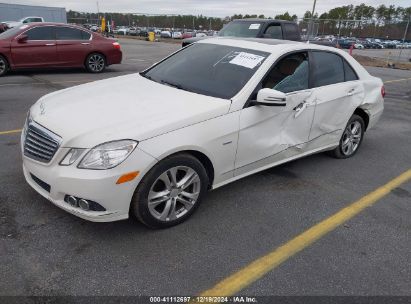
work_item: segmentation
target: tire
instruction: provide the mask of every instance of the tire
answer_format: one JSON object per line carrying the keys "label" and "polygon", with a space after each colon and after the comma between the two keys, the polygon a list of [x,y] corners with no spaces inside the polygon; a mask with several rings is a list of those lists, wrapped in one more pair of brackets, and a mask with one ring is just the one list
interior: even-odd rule
{"label": "tire", "polygon": [[334,157],[340,159],[344,159],[349,158],[355,155],[359,149],[361,144],[363,140],[365,129],[365,124],[363,118],[358,115],[354,114],[349,120],[340,140],[339,145],[333,150],[329,153]]}
{"label": "tire", "polygon": [[[207,191],[209,180],[205,169],[198,159],[189,154],[182,153],[170,156],[157,164],[145,175],[134,193],[131,203],[130,213],[146,226],[156,229],[161,228],[167,228],[181,223],[190,217],[198,207]],[[175,176],[176,183],[172,181]],[[184,179],[188,179],[185,184]]]}
{"label": "tire", "polygon": [[105,56],[99,53],[93,53],[89,55],[88,55],[85,62],[85,66],[87,70],[91,73],[100,73],[104,71],[107,65]]}
{"label": "tire", "polygon": [[5,75],[8,72],[9,68],[8,62],[6,58],[1,55],[0,56],[0,77]]}

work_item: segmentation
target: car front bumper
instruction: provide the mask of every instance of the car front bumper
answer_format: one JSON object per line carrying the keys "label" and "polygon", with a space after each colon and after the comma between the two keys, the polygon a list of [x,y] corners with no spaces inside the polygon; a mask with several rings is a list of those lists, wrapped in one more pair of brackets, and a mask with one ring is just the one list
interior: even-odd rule
{"label": "car front bumper", "polygon": [[[155,163],[155,159],[137,148],[133,152],[128,159],[118,166],[112,169],[106,170],[86,170],[77,168],[77,160],[72,166],[61,166],[58,164],[70,149],[66,148],[60,148],[50,163],[44,164],[27,157],[23,154],[23,171],[26,180],[31,187],[48,200],[57,206],[74,215],[87,220],[95,222],[108,222],[126,219],[128,218],[131,199],[136,188],[141,179],[151,166]],[[105,211],[87,211],[80,208],[72,206],[63,199],[68,195],[96,202],[105,208]],[[121,184],[116,184],[119,177],[124,174],[138,170],[140,173],[134,180]],[[83,157],[87,151],[79,158]]]}

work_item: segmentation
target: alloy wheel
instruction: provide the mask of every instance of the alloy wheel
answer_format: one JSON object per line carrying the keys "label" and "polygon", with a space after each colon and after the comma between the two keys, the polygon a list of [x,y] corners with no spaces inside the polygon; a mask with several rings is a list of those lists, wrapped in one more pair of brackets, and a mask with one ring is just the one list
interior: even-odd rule
{"label": "alloy wheel", "polygon": [[362,127],[360,122],[358,121],[352,121],[352,122],[348,124],[343,134],[342,141],[341,149],[344,155],[349,156],[353,154],[358,148],[360,144],[362,135]]}
{"label": "alloy wheel", "polygon": [[152,216],[158,220],[164,222],[169,222],[177,219],[185,215],[197,203],[201,188],[201,181],[199,176],[196,171],[189,167],[183,166],[177,166],[169,169],[159,176],[152,185],[148,195],[148,209]]}
{"label": "alloy wheel", "polygon": [[104,69],[105,65],[105,61],[103,57],[101,55],[95,54],[89,58],[88,65],[91,71],[92,70],[94,72],[100,72]]}

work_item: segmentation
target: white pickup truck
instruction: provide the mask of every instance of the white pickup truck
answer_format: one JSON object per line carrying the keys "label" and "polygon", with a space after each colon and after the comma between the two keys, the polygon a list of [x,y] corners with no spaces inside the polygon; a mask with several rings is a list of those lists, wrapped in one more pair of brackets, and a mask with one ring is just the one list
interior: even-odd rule
{"label": "white pickup truck", "polygon": [[11,28],[24,24],[35,22],[44,22],[44,18],[42,17],[28,16],[30,17],[25,17],[21,19],[18,21],[7,21],[2,23],[4,23],[10,28]]}

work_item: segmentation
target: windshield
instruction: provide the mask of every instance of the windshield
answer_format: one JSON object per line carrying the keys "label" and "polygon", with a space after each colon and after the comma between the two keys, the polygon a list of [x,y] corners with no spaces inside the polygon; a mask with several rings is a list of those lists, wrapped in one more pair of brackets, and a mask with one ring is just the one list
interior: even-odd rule
{"label": "windshield", "polygon": [[22,28],[20,27],[15,27],[13,28],[12,28],[0,34],[0,39],[8,39],[12,37],[22,30]]}
{"label": "windshield", "polygon": [[219,98],[229,99],[236,95],[244,86],[254,74],[269,55],[269,53],[253,50],[229,46],[200,43],[186,48],[163,61],[145,72],[141,73],[141,75],[151,80],[184,90],[196,93]]}
{"label": "windshield", "polygon": [[240,22],[232,22],[228,24],[220,31],[218,35],[220,36],[241,37],[249,37],[256,38],[259,32],[262,25],[260,22],[254,22],[250,21],[248,22],[242,21]]}

